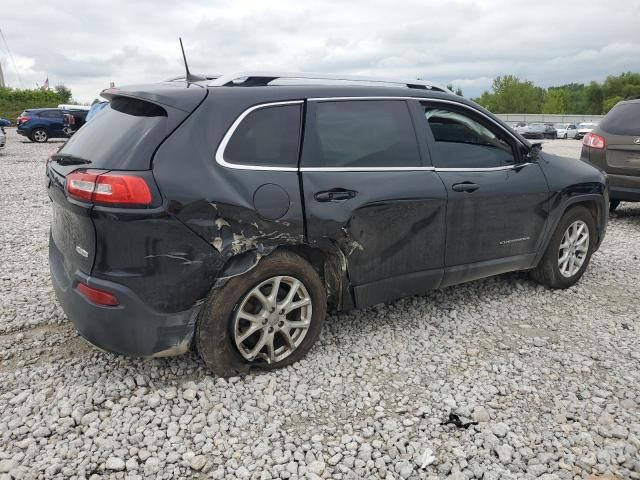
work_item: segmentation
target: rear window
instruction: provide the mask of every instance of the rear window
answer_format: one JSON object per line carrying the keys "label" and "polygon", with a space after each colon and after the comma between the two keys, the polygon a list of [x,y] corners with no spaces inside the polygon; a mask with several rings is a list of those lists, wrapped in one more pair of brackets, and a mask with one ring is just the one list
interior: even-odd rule
{"label": "rear window", "polygon": [[58,153],[89,161],[91,168],[144,170],[149,168],[152,155],[158,145],[168,135],[167,114],[163,108],[150,102],[124,97],[115,97],[111,102],[111,108],[107,109],[87,123],[72,136]]}
{"label": "rear window", "polygon": [[616,135],[630,135],[635,136],[640,135],[640,102],[626,103],[616,105],[605,117],[599,127],[604,131]]}
{"label": "rear window", "polygon": [[315,120],[315,143],[314,154],[304,166],[321,167],[357,168],[368,167],[419,167],[421,163],[415,132],[406,101],[380,101],[376,100],[356,101],[319,102],[316,107]]}

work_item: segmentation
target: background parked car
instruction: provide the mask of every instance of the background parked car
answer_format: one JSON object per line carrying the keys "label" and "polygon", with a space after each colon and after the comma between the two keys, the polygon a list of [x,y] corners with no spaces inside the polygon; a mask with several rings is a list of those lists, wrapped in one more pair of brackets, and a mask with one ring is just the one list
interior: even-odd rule
{"label": "background parked car", "polygon": [[578,139],[582,139],[585,135],[593,131],[594,128],[598,126],[598,124],[589,122],[579,123],[576,135],[574,138]]}
{"label": "background parked car", "polygon": [[86,117],[88,116],[89,110],[75,110],[69,110],[65,113],[67,126],[67,132],[68,136],[72,135],[81,127],[86,123]]}
{"label": "background parked car", "polygon": [[566,139],[571,138],[575,138],[577,131],[577,125],[573,124],[561,123],[555,125],[557,133],[557,138],[562,138]]}
{"label": "background parked car", "polygon": [[620,102],[605,116],[601,123],[584,136],[581,155],[582,159],[607,172],[610,186],[610,210],[613,211],[621,201],[629,201],[636,202],[640,201],[640,99],[635,99]]}
{"label": "background parked car", "polygon": [[11,122],[9,120],[2,118],[0,118],[0,127],[7,127],[11,125]]}
{"label": "background parked car", "polygon": [[548,123],[543,126],[545,126],[545,130],[544,134],[545,138],[554,139],[558,137],[556,128],[555,128],[553,124]]}
{"label": "background parked car", "polygon": [[516,132],[522,135],[526,132],[529,127],[529,125],[525,122],[516,122],[513,128]]}
{"label": "background parked car", "polygon": [[34,142],[41,143],[47,142],[48,138],[67,138],[66,128],[68,127],[68,120],[65,116],[66,111],[56,108],[39,108],[37,109],[26,109],[17,119],[17,132],[21,135],[25,136]]}
{"label": "background parked car", "polygon": [[546,126],[541,124],[528,124],[526,127],[521,129],[523,131],[516,130],[527,139],[541,139],[545,138]]}

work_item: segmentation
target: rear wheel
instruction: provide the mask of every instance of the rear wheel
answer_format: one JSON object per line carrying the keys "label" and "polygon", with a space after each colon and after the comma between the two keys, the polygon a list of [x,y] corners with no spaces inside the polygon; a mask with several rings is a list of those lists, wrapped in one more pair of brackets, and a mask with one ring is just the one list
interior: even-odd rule
{"label": "rear wheel", "polygon": [[531,273],[532,279],[550,288],[557,289],[563,289],[572,286],[581,278],[589,263],[595,243],[595,222],[589,210],[582,206],[576,206],[566,212],[560,221],[543,257],[538,265]]}
{"label": "rear wheel", "polygon": [[285,251],[277,251],[263,258],[255,268],[240,276],[232,278],[222,287],[211,292],[201,313],[196,334],[197,348],[207,367],[216,375],[224,377],[245,373],[252,369],[271,369],[283,367],[299,360],[307,353],[319,336],[326,312],[326,295],[323,284],[318,274],[311,265],[299,256]]}
{"label": "rear wheel", "polygon": [[44,129],[41,128],[37,128],[32,131],[30,139],[34,142],[41,143],[43,143],[47,142],[48,138],[48,132]]}

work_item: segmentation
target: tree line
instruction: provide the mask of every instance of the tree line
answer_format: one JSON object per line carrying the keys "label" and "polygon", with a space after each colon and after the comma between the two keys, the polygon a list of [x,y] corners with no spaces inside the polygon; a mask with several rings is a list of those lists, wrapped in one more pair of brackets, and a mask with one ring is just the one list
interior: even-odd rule
{"label": "tree line", "polygon": [[521,80],[513,75],[499,76],[493,80],[491,91],[485,91],[480,97],[472,99],[493,113],[568,114],[596,115],[605,114],[619,101],[628,98],[640,96],[640,73],[627,72],[617,76],[608,76],[603,83],[593,81],[588,84],[573,83],[544,89],[527,80]]}
{"label": "tree line", "polygon": [[49,107],[56,107],[60,104],[68,104],[72,103],[72,93],[65,85],[57,85],[52,90],[34,89],[17,89],[6,87],[0,87],[0,117],[15,122],[17,117],[26,109],[30,108]]}

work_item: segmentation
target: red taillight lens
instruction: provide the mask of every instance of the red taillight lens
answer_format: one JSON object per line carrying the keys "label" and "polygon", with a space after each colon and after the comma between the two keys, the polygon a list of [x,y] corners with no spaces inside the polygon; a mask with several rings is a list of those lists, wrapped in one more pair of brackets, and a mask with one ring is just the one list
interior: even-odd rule
{"label": "red taillight lens", "polygon": [[114,173],[108,173],[85,171],[83,172],[73,172],[67,176],[67,192],[70,197],[80,200],[103,204],[117,204],[125,206],[149,206],[152,201],[152,195],[149,187],[145,179],[137,176]]}
{"label": "red taillight lens", "polygon": [[73,172],[67,176],[66,188],[68,195],[74,198],[85,201],[92,201],[95,187],[98,176],[97,174],[82,172]]}
{"label": "red taillight lens", "polygon": [[22,117],[18,117],[17,122],[19,124],[25,123],[31,119],[31,117],[25,116],[20,116]]}
{"label": "red taillight lens", "polygon": [[77,283],[76,290],[87,299],[93,303],[104,306],[118,306],[119,304],[117,297],[109,292],[99,289],[80,283]]}
{"label": "red taillight lens", "polygon": [[140,177],[127,175],[121,175],[113,173],[107,173],[99,176],[94,194],[94,202],[98,203],[102,203],[144,205],[150,205],[152,200],[152,195],[148,185],[144,179]]}
{"label": "red taillight lens", "polygon": [[606,145],[605,138],[599,135],[589,132],[583,138],[583,145],[596,149],[604,149]]}

